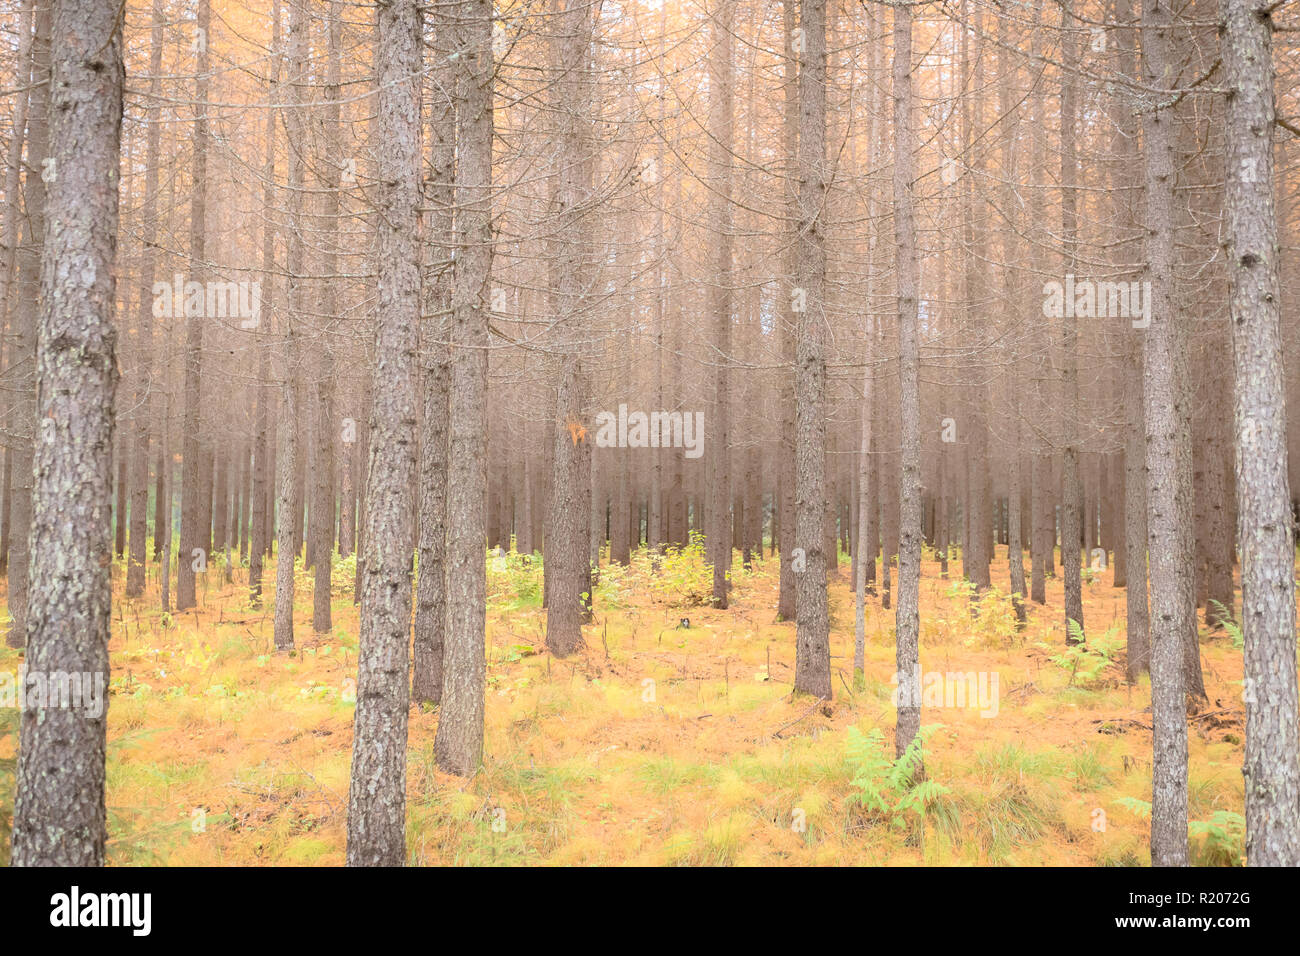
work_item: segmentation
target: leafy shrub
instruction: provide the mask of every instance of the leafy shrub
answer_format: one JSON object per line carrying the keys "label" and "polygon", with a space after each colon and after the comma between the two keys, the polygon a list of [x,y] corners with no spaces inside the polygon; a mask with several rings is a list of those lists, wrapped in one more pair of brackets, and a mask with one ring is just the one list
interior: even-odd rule
{"label": "leafy shrub", "polygon": [[712,597],[712,583],[713,569],[706,556],[703,537],[700,532],[693,530],[689,532],[689,543],[684,547],[678,548],[668,547],[659,557],[660,569],[658,575],[647,575],[646,586],[657,603],[679,606],[702,606],[708,604]]}
{"label": "leafy shrub", "polygon": [[543,569],[541,557],[537,554],[521,554],[515,551],[500,553],[488,551],[487,558],[488,603],[490,607],[506,610],[517,610],[524,607],[541,605],[542,595]]}

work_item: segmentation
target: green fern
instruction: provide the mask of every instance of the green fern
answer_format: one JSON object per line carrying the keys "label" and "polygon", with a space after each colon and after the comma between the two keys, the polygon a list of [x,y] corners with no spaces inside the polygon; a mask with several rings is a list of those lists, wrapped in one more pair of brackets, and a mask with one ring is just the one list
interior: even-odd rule
{"label": "green fern", "polygon": [[1221,625],[1230,637],[1235,648],[1244,648],[1244,632],[1240,625],[1233,620],[1231,612],[1219,601],[1210,599]]}
{"label": "green fern", "polygon": [[[1245,821],[1242,815],[1231,811],[1220,810],[1213,813],[1209,821],[1188,821],[1188,833],[1191,838],[1192,864],[1199,866],[1240,866],[1244,855],[1245,837]],[[1120,797],[1113,802],[1127,809],[1143,819],[1151,819],[1151,803],[1132,797]]]}
{"label": "green fern", "polygon": [[1113,657],[1118,644],[1114,626],[1099,638],[1095,638],[1091,643],[1083,643],[1083,631],[1077,622],[1070,618],[1067,626],[1070,634],[1078,643],[1058,647],[1039,642],[1036,646],[1055,653],[1049,654],[1049,660],[1071,674],[1066,687],[1077,685],[1084,687],[1098,683],[1104,670],[1113,663]]}
{"label": "green fern", "polygon": [[922,766],[923,742],[941,724],[923,726],[901,755],[892,761],[887,755],[885,741],[880,730],[874,727],[865,735],[855,727],[849,727],[846,749],[846,759],[853,773],[850,784],[853,791],[847,799],[848,806],[858,806],[871,813],[878,814],[895,826],[906,826],[909,815],[921,822],[933,803],[950,792],[947,788],[931,780],[917,780],[917,770]]}

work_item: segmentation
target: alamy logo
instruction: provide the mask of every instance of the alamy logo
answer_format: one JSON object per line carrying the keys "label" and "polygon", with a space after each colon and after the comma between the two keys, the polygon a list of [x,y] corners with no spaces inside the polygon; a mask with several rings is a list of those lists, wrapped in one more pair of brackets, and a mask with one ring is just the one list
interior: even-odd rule
{"label": "alamy logo", "polygon": [[978,708],[983,719],[996,717],[999,710],[999,672],[946,672],[934,671],[922,672],[918,667],[913,681],[901,681],[898,671],[893,674],[891,681],[895,686],[892,696],[894,706],[937,708]]}
{"label": "alamy logo", "polygon": [[1149,327],[1151,319],[1151,282],[1118,282],[1078,279],[1072,274],[1066,274],[1064,283],[1053,280],[1044,284],[1043,316],[1054,318],[1070,317],[1089,318],[1130,318],[1133,328],[1142,329]]}
{"label": "alamy logo", "polygon": [[50,671],[29,671],[24,664],[16,676],[12,672],[0,671],[0,708],[17,708],[22,711],[30,709],[60,709],[80,711],[88,718],[95,719],[102,717],[105,711],[105,673]]}
{"label": "alamy logo", "polygon": [[164,281],[155,282],[152,289],[154,299],[152,313],[156,317],[240,318],[240,328],[247,330],[257,329],[260,321],[261,295],[261,282],[210,282],[186,281],[178,272],[170,284]]}
{"label": "alamy logo", "polygon": [[617,415],[608,411],[599,412],[595,417],[597,429],[595,444],[600,447],[639,448],[684,448],[685,457],[693,459],[701,456],[703,449],[704,417],[703,412],[686,413],[657,411],[649,413],[638,411],[628,412],[626,404],[620,404]]}
{"label": "alamy logo", "polygon": [[151,933],[151,893],[81,893],[78,886],[73,885],[69,893],[56,893],[51,898],[50,925],[56,927],[130,927],[136,937],[147,936]]}

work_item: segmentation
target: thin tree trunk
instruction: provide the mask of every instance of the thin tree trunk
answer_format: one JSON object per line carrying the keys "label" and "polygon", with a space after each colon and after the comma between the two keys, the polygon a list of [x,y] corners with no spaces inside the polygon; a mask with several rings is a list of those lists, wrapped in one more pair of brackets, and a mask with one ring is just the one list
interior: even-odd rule
{"label": "thin tree trunk", "polygon": [[[893,184],[899,342],[901,443],[902,457],[900,496],[899,589],[896,613],[896,666],[899,695],[895,734],[895,753],[901,758],[920,729],[921,701],[915,697],[921,682],[919,659],[919,596],[921,545],[920,513],[921,503],[920,446],[918,261],[912,195],[915,162],[912,117],[912,8],[900,5],[894,9],[894,177]],[[910,771],[914,779],[924,772],[919,757]]]}
{"label": "thin tree trunk", "polygon": [[[179,559],[177,569],[177,608],[184,611],[196,605],[195,551],[202,551],[205,562],[210,543],[210,525],[204,522],[205,504],[202,497],[207,482],[202,467],[202,357],[204,325],[207,319],[202,308],[192,309],[187,306],[185,310],[186,343],[185,348],[184,419],[182,438],[182,504]],[[190,207],[190,281],[202,285],[207,278],[206,251],[206,219],[207,159],[210,138],[207,105],[210,83],[210,60],[209,47],[211,11],[210,0],[198,0],[195,28],[201,41],[195,41],[195,92],[192,149],[192,193]]]}
{"label": "thin tree trunk", "polygon": [[[1183,317],[1175,311],[1171,277],[1174,260],[1174,216],[1176,163],[1171,126],[1174,118],[1170,108],[1151,108],[1143,115],[1147,206],[1147,267],[1151,285],[1151,319],[1144,337],[1146,456],[1151,598],[1151,663],[1153,730],[1151,857],[1155,866],[1185,866],[1188,862],[1187,730],[1183,649],[1189,631],[1195,635],[1195,599],[1192,566],[1194,540],[1191,524],[1191,450],[1187,403],[1187,361]],[[1142,15],[1142,78],[1148,88],[1165,89],[1172,75],[1169,57],[1172,16],[1167,0],[1144,0]]]}
{"label": "thin tree trunk", "polygon": [[[1063,385],[1064,448],[1063,453],[1062,549],[1067,644],[1081,642],[1084,637],[1082,594],[1081,539],[1083,515],[1082,482],[1079,470],[1079,436],[1078,329],[1073,307],[1063,309],[1062,357],[1064,362]],[[1077,109],[1076,70],[1078,57],[1077,40],[1070,22],[1069,0],[1062,0],[1061,151],[1062,240],[1065,253],[1065,276],[1073,275],[1076,267],[1078,234],[1076,133]]]}
{"label": "thin tree trunk", "polygon": [[800,104],[798,230],[796,245],[797,265],[794,320],[797,328],[795,378],[795,549],[801,549],[805,567],[796,576],[796,646],[795,691],[828,700],[832,697],[825,523],[826,495],[826,374],[825,333],[827,303],[825,299],[826,255],[823,214],[828,178],[826,166],[826,0],[803,0],[800,11],[804,50],[799,53],[799,100]]}
{"label": "thin tree trunk", "polygon": [[712,568],[712,606],[726,609],[733,547],[731,509],[732,496],[730,466],[730,370],[732,345],[733,299],[731,291],[733,262],[732,153],[734,142],[734,77],[732,39],[734,27],[734,5],[731,0],[714,0],[710,30],[708,127],[710,188],[708,219],[710,229],[715,232],[713,272],[708,290],[708,310],[714,326],[713,383],[713,421],[710,428],[710,460],[708,549]]}
{"label": "thin tree trunk", "polygon": [[[249,586],[250,605],[257,610],[262,607],[264,560],[270,549],[271,506],[270,499],[274,473],[268,465],[273,442],[271,435],[271,350],[270,339],[274,300],[275,245],[276,235],[272,217],[268,216],[263,220],[262,239],[262,280],[267,291],[263,297],[264,315],[258,329],[257,352],[258,356],[250,529]],[[266,150],[263,169],[263,205],[269,209],[274,202],[276,121],[275,111],[268,111],[266,122]],[[281,32],[281,0],[273,0],[270,77],[272,95],[278,94]]]}
{"label": "thin tree trunk", "polygon": [[[861,686],[865,675],[865,628],[868,567],[873,573],[875,558],[874,524],[868,517],[873,513],[872,460],[875,369],[873,343],[877,322],[870,315],[864,324],[863,397],[861,404],[861,435],[857,467],[857,519],[853,566],[855,598],[855,635],[853,675],[855,687]],[[877,190],[874,178],[868,185],[867,218],[871,224],[867,242],[867,274],[864,301],[869,312],[874,306],[876,232]],[[881,154],[877,151],[881,87],[878,83],[873,93],[867,119],[866,141],[872,156]],[[879,47],[873,44],[869,52],[867,74],[875,83],[878,73]],[[866,27],[869,35],[876,35],[875,14],[868,10]]]}
{"label": "thin tree trunk", "polygon": [[435,38],[429,152],[431,166],[426,203],[432,212],[432,230],[426,246],[433,258],[431,279],[424,285],[435,320],[426,325],[434,341],[424,343],[423,432],[420,448],[419,548],[412,694],[418,703],[438,704],[442,697],[447,595],[446,565],[447,551],[447,500],[450,352],[447,341],[450,324],[447,317],[451,309],[455,190],[456,80],[455,61],[447,57],[455,49],[452,19],[435,7]]}
{"label": "thin tree trunk", "polygon": [[[796,316],[780,323],[781,356],[780,385],[781,426],[780,431],[778,520],[780,565],[777,619],[783,621],[796,619],[796,578],[793,570],[796,526],[795,509],[795,345],[797,320]],[[798,222],[797,178],[799,117],[797,61],[794,47],[798,4],[795,0],[782,0],[784,47],[782,153],[785,161],[784,178],[784,207],[790,222]],[[797,283],[797,244],[791,236],[785,263],[785,271],[792,285]]]}
{"label": "thin tree trunk", "polygon": [[458,159],[456,196],[458,261],[452,304],[452,354],[448,491],[447,495],[448,602],[442,706],[435,742],[435,758],[439,769],[462,775],[474,773],[482,763],[486,669],[485,628],[486,577],[485,554],[487,475],[487,302],[492,263],[492,180],[493,106],[492,5],[490,0],[463,0],[455,13],[461,25],[458,64]]}
{"label": "thin tree trunk", "polygon": [[17,298],[10,352],[10,368],[20,369],[10,384],[16,391],[12,426],[16,436],[12,454],[11,525],[7,602],[11,624],[5,640],[10,648],[22,648],[27,641],[28,591],[32,513],[34,433],[36,422],[36,385],[34,373],[41,277],[40,273],[46,218],[45,158],[49,158],[51,23],[53,0],[34,0],[34,34],[32,44],[32,87],[30,91],[27,140],[28,171],[23,186],[26,221],[22,246],[18,249]]}
{"label": "thin tree trunk", "polygon": [[[298,449],[299,363],[297,325],[305,311],[303,218],[305,163],[301,149],[292,151],[287,180],[291,229],[286,267],[287,281],[285,324],[280,341],[276,462],[278,494],[275,511],[276,529],[276,573],[274,639],[277,651],[288,651],[294,648],[293,604],[295,584],[294,575],[298,522],[301,517],[301,498],[298,493]],[[308,15],[304,0],[289,0],[289,75],[296,79],[306,74]],[[291,143],[303,142],[304,126],[301,82],[289,83],[290,105],[286,113],[287,137]]]}

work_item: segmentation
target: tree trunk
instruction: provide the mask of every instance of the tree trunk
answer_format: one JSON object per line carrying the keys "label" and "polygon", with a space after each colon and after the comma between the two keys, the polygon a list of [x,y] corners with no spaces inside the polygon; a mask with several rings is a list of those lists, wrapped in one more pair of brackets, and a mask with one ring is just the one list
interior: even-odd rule
{"label": "tree trunk", "polygon": [[[261,609],[264,561],[270,547],[271,506],[269,501],[274,474],[268,466],[272,444],[271,429],[270,338],[274,299],[275,245],[276,233],[271,216],[263,221],[262,240],[263,247],[262,274],[266,291],[263,297],[263,318],[258,330],[256,399],[253,452],[250,530],[251,536],[249,559],[249,594],[252,607]],[[266,118],[266,151],[264,161],[263,204],[269,208],[274,201],[275,145],[276,116],[271,111]],[[272,7],[271,86],[274,95],[279,89],[281,18],[280,0],[274,0]]]}
{"label": "tree trunk", "polygon": [[794,691],[829,700],[832,695],[829,644],[829,620],[825,523],[826,496],[826,412],[825,297],[826,255],[823,213],[829,182],[826,166],[826,35],[825,0],[804,0],[800,7],[803,49],[799,52],[799,100],[800,105],[798,227],[796,245],[797,269],[793,303],[796,328],[795,415],[795,557],[803,557],[804,569],[796,573],[796,661]]}
{"label": "tree trunk", "polygon": [[9,647],[22,648],[27,641],[28,591],[32,513],[34,432],[36,423],[36,384],[33,372],[40,301],[41,264],[46,218],[45,158],[50,158],[50,59],[52,0],[34,0],[34,34],[32,44],[32,87],[30,91],[27,139],[28,171],[22,186],[27,217],[23,243],[18,251],[17,302],[13,324],[9,366],[20,370],[11,385],[16,391],[12,425],[16,438],[12,453],[11,526],[7,604],[12,623],[5,639]]}
{"label": "tree trunk", "polygon": [[378,121],[381,143],[377,210],[378,300],[375,323],[375,382],[371,428],[367,521],[360,617],[360,643],[348,816],[347,863],[351,866],[396,866],[405,863],[406,758],[409,699],[409,647],[411,626],[413,487],[415,476],[415,358],[419,341],[420,301],[420,93],[422,58],[422,19],[416,0],[392,0],[378,4]]}
{"label": "tree trunk", "polygon": [[487,318],[488,286],[492,265],[492,181],[493,107],[492,5],[490,0],[463,0],[455,12],[460,26],[458,69],[458,161],[456,195],[458,260],[452,303],[452,348],[449,455],[447,504],[448,597],[442,707],[435,743],[435,759],[439,769],[464,776],[475,772],[482,763],[486,669],[485,630],[486,576],[485,555],[487,476]]}
{"label": "tree trunk", "polygon": [[[203,308],[191,309],[185,306],[186,343],[185,348],[184,414],[182,437],[182,505],[176,600],[178,611],[193,608],[196,603],[196,551],[202,551],[205,563],[210,541],[210,524],[205,524],[204,515],[208,510],[203,499],[206,477],[202,469],[202,374],[204,325],[207,320]],[[187,281],[202,284],[207,280],[206,247],[206,213],[207,159],[210,143],[207,103],[210,83],[210,59],[208,42],[211,14],[210,0],[198,0],[195,29],[204,40],[195,43],[195,90],[192,150],[192,194],[190,206],[190,273]]]}
{"label": "tree trunk", "polygon": [[[795,361],[795,328],[799,316],[780,322],[781,359],[780,390],[781,425],[779,447],[779,497],[777,501],[780,561],[777,619],[784,622],[796,619],[796,579],[794,570],[795,526]],[[797,180],[799,115],[799,88],[795,47],[797,0],[782,0],[784,47],[782,153],[785,161],[784,204],[787,217],[791,223],[799,221]],[[792,285],[797,284],[797,237],[789,237],[784,269]]]}
{"label": "tree trunk", "polygon": [[[303,216],[305,165],[302,150],[292,151],[287,180],[291,231],[286,267],[287,283],[285,327],[280,343],[276,463],[278,493],[275,510],[276,528],[276,573],[274,639],[277,651],[288,651],[294,648],[294,567],[296,556],[296,527],[301,515],[301,498],[298,494],[299,369],[297,325],[305,311],[303,272],[304,261]],[[303,77],[306,71],[308,16],[303,0],[290,0],[289,51],[291,77]],[[291,143],[301,143],[303,139],[302,85],[295,81],[289,84],[290,107],[286,112],[287,137]]]}
{"label": "tree trunk", "polygon": [[21,720],[11,863],[18,866],[101,866],[104,862],[106,838],[105,772],[111,593],[110,515],[117,370],[114,319],[119,157],[124,77],[120,7],[110,0],[58,0],[54,8],[50,104],[52,176],[46,211],[55,227],[45,239],[41,271],[42,303],[37,335],[38,408],[42,424],[36,454],[25,674],[70,675],[81,681],[83,710],[26,702]]}
{"label": "tree trunk", "polygon": [[590,570],[605,532],[605,495],[593,479],[592,437],[585,434],[584,418],[588,395],[587,375],[580,352],[582,326],[590,320],[584,282],[588,273],[587,254],[591,220],[582,210],[592,191],[592,140],[589,115],[593,104],[588,99],[591,81],[588,71],[592,33],[591,10],[582,5],[566,6],[558,21],[556,90],[561,103],[573,105],[562,114],[559,146],[562,156],[556,188],[557,253],[554,298],[562,348],[553,431],[552,477],[546,538],[550,576],[547,585],[546,644],[551,653],[564,658],[583,647],[581,627],[590,603]]}
{"label": "tree trunk", "polygon": [[1293,536],[1286,448],[1287,431],[1280,314],[1279,247],[1274,196],[1273,133],[1275,116],[1271,43],[1274,26],[1260,0],[1220,0],[1221,36],[1228,94],[1226,174],[1227,260],[1232,281],[1230,305],[1235,379],[1235,467],[1242,566],[1242,624],[1244,633],[1246,729],[1244,767],[1247,865],[1255,866],[1300,866],[1300,766],[1297,759],[1298,724]]}
{"label": "tree trunk", "polygon": [[[1078,326],[1073,307],[1063,308],[1062,329],[1064,445],[1063,456],[1061,531],[1067,644],[1082,642],[1084,637],[1081,566],[1081,542],[1083,515],[1083,493],[1079,459]],[[1064,245],[1064,276],[1074,275],[1076,269],[1078,240],[1076,131],[1077,113],[1076,71],[1078,58],[1077,39],[1067,20],[1070,15],[1069,2],[1062,3],[1061,135],[1062,241]]]}
{"label": "tree trunk", "polygon": [[455,192],[456,78],[455,61],[447,57],[455,49],[453,21],[435,7],[435,64],[431,82],[430,175],[427,185],[426,204],[433,218],[426,247],[433,258],[431,275],[425,286],[429,309],[437,317],[426,325],[431,341],[424,343],[423,432],[420,448],[419,547],[412,692],[416,702],[434,704],[441,702],[447,597],[447,500],[450,352],[446,344],[451,323],[446,319],[451,307]]}
{"label": "tree trunk", "polygon": [[[894,211],[898,315],[899,324],[901,451],[899,587],[896,615],[896,667],[899,692],[895,736],[895,754],[901,758],[920,729],[921,701],[915,695],[921,684],[919,657],[919,596],[921,545],[920,512],[921,502],[920,445],[918,264],[912,194],[915,158],[912,119],[912,10],[902,5],[894,9]],[[924,771],[919,759],[910,771],[914,779]]]}
{"label": "tree trunk", "polygon": [[[334,548],[335,512],[334,482],[335,458],[334,360],[329,341],[335,328],[334,295],[327,282],[321,282],[318,289],[318,321],[324,321],[324,330],[318,330],[313,346],[314,358],[313,408],[315,415],[315,459],[312,474],[312,490],[309,533],[314,546],[315,574],[313,585],[313,631],[317,634],[329,633],[332,628],[332,560]],[[341,170],[335,160],[342,152],[340,117],[342,14],[340,0],[330,0],[329,11],[324,115],[323,119],[325,161],[319,164],[321,183],[321,274],[331,276],[337,271]]]}
{"label": "tree trunk", "polygon": [[[1151,856],[1155,866],[1185,866],[1188,862],[1187,732],[1183,649],[1188,633],[1195,634],[1195,599],[1192,567],[1194,540],[1191,524],[1191,452],[1187,391],[1186,335],[1182,316],[1175,311],[1171,274],[1174,262],[1174,216],[1176,163],[1171,126],[1174,118],[1170,109],[1151,107],[1143,117],[1147,208],[1147,272],[1151,285],[1151,319],[1144,337],[1146,455],[1151,597],[1151,665],[1153,725]],[[1151,89],[1165,89],[1172,75],[1169,57],[1172,16],[1166,0],[1144,0],[1142,15],[1142,82]]]}
{"label": "tree trunk", "polygon": [[711,19],[711,49],[709,53],[709,105],[708,109],[710,186],[708,220],[711,231],[716,232],[712,275],[708,290],[708,310],[714,324],[713,385],[713,421],[710,428],[710,461],[708,550],[712,569],[712,606],[725,609],[728,605],[728,589],[732,559],[732,538],[730,456],[730,367],[732,346],[733,298],[731,292],[733,259],[732,158],[734,135],[734,108],[732,35],[734,28],[734,4],[729,0],[714,0]]}

